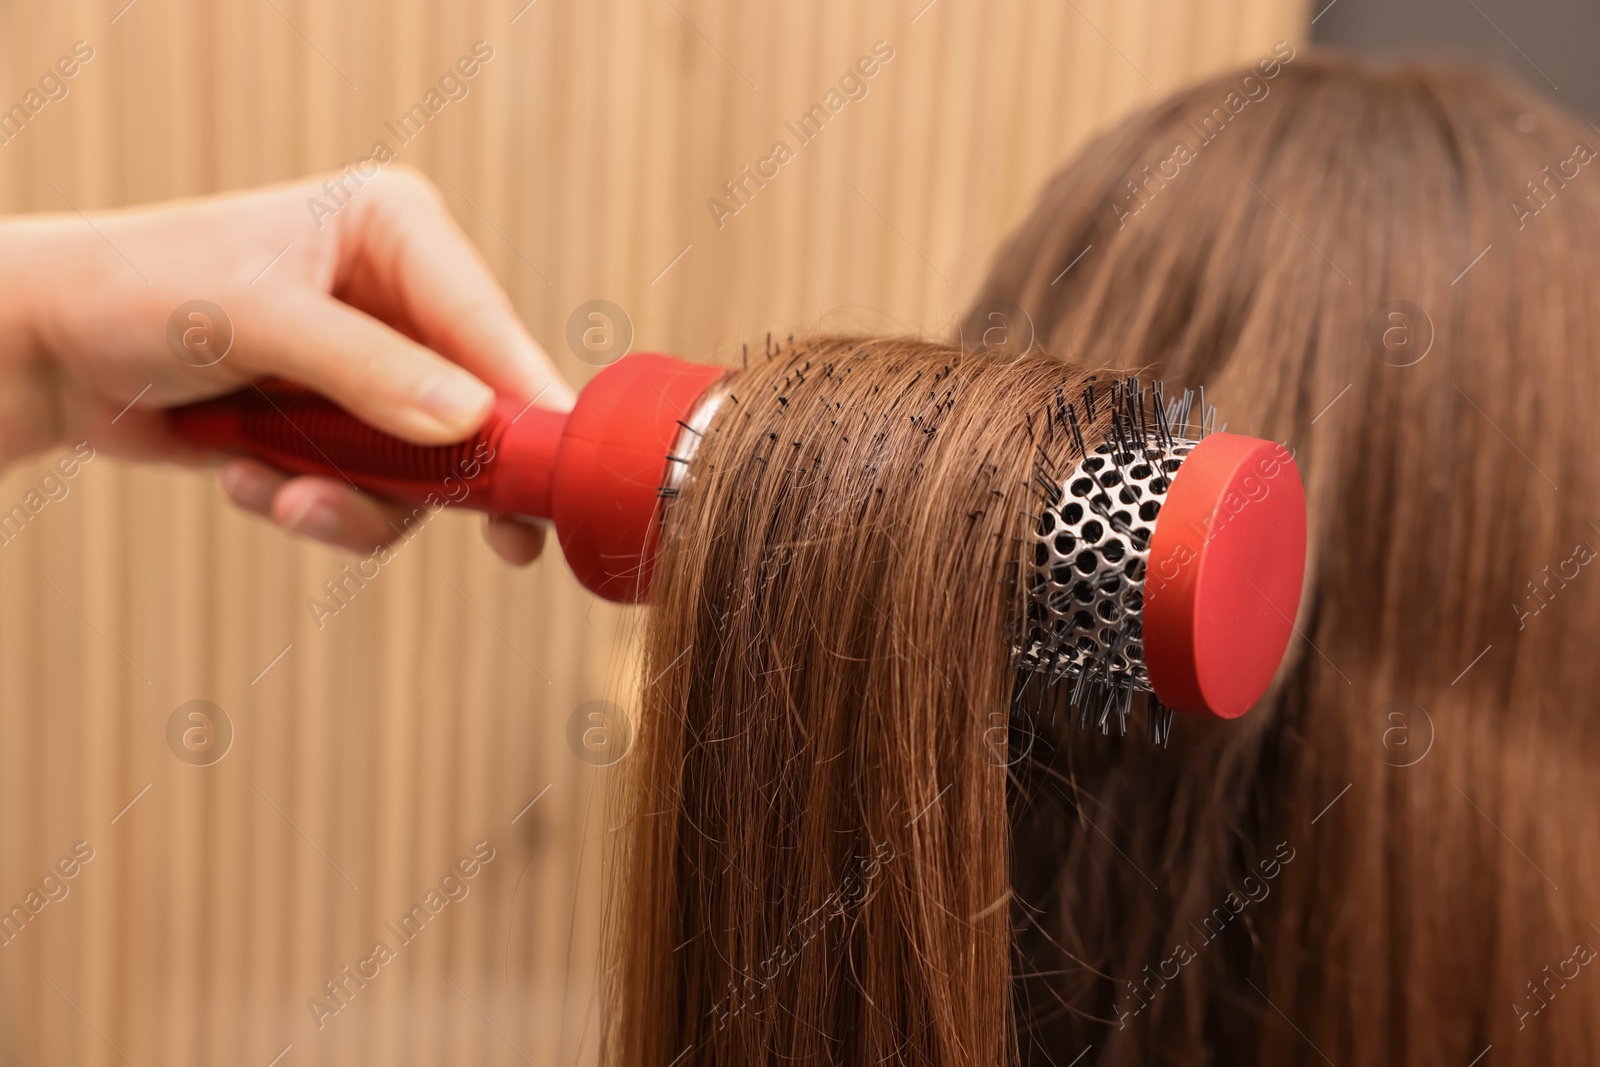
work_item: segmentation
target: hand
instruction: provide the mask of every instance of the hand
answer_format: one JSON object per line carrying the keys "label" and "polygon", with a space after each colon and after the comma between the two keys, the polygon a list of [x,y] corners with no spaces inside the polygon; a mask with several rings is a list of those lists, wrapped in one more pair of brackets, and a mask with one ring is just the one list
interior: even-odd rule
{"label": "hand", "polygon": [[[163,408],[231,391],[259,377],[280,376],[308,385],[379,428],[420,444],[441,444],[463,439],[483,423],[497,394],[564,410],[574,396],[518,320],[505,294],[454,222],[435,188],[414,170],[392,165],[357,187],[349,177],[336,198],[316,179],[237,194],[115,212],[24,217],[0,224],[0,280],[8,294],[0,311],[0,465],[65,440],[87,440],[99,450],[135,459],[206,461],[167,429]],[[403,508],[360,494],[343,482],[317,477],[287,477],[253,460],[232,459],[222,468],[222,486],[235,503],[297,533],[365,553],[397,536]],[[221,307],[233,325],[233,345],[218,363],[201,368],[179,359],[167,344],[167,320],[180,303],[206,299]],[[485,536],[511,562],[529,563],[543,547],[542,530],[509,520],[491,520]]]}

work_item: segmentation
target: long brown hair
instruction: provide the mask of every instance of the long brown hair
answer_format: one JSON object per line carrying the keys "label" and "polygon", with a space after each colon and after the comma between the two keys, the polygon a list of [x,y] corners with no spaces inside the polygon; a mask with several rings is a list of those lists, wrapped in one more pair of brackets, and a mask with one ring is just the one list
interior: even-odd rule
{"label": "long brown hair", "polygon": [[1600,190],[1591,131],[1542,101],[1482,71],[1425,66],[1375,70],[1346,60],[1302,56],[1213,79],[1124,122],[1057,176],[1001,254],[977,308],[1005,299],[1026,309],[1045,344],[1088,367],[1148,367],[1174,385],[1202,387],[1234,430],[1290,442],[1307,483],[1312,560],[1296,646],[1275,694],[1237,725],[1179,723],[1167,754],[1074,744],[1051,765],[1033,763],[1017,812],[1018,893],[1034,908],[1019,935],[1019,1031],[1044,1063],[1096,1047],[1086,1063],[1468,1064],[1492,1045],[1487,1063],[1593,1063],[1600,1054],[1600,979],[1582,966],[1600,944],[1600,746],[1589,710],[1600,687],[1600,587],[1585,570],[1598,542],[1595,402],[1600,393]]}
{"label": "long brown hair", "polygon": [[638,748],[631,760],[639,791],[616,923],[618,1011],[610,1049],[613,1063],[909,1062],[997,1063],[1009,1047],[1009,836],[1005,805],[1007,713],[1016,679],[1010,645],[1023,614],[1014,564],[1036,519],[1034,465],[1066,468],[1067,434],[1044,430],[1057,397],[1078,395],[1084,375],[1037,355],[1016,364],[925,341],[823,338],[784,348],[736,379],[700,445],[690,480],[674,503],[652,598]]}
{"label": "long brown hair", "polygon": [[[923,343],[829,339],[786,350],[736,380],[671,511],[650,619],[626,858],[616,906],[607,1059],[618,1064],[725,1063],[1474,1063],[1588,1063],[1600,1052],[1600,980],[1586,968],[1600,942],[1597,739],[1586,713],[1600,682],[1600,596],[1588,588],[1597,476],[1594,468],[1600,194],[1584,129],[1552,108],[1484,74],[1432,68],[1377,69],[1303,55],[1205,82],[1127,120],[1057,176],[1004,251],[973,315],[979,331],[997,300],[1021,306],[1063,363],[1003,361]],[[1010,571],[1026,536],[1040,411],[1083,380],[1076,367],[1150,368],[1174,386],[1203,386],[1230,429],[1288,441],[1307,480],[1312,558],[1295,644],[1270,697],[1238,723],[1177,722],[1169,748],[1069,728],[1051,690],[1018,687],[1009,641],[1019,607]],[[1008,758],[994,759],[991,730],[1011,712]]]}

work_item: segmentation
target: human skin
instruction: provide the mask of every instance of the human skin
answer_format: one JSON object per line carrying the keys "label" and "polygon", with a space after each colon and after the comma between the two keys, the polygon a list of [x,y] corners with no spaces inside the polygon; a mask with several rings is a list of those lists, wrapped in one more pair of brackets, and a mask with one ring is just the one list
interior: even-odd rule
{"label": "human skin", "polygon": [[[34,215],[0,219],[0,467],[63,442],[88,440],[99,452],[144,461],[221,464],[221,485],[234,503],[292,532],[362,553],[394,538],[403,509],[325,477],[287,477],[253,460],[206,455],[172,435],[162,409],[234,390],[258,378],[277,375],[310,386],[380,429],[423,445],[460,441],[483,423],[497,394],[563,410],[574,396],[516,316],[506,295],[458,227],[436,188],[416,171],[394,165],[354,189],[340,212],[314,220],[306,200],[329,201],[320,177],[226,195],[106,212]],[[167,342],[167,320],[180,305],[198,298],[220,306],[233,326],[233,343],[220,361],[202,368],[178,358]],[[529,563],[543,548],[540,529],[509,520],[489,519],[485,537],[502,558]]]}

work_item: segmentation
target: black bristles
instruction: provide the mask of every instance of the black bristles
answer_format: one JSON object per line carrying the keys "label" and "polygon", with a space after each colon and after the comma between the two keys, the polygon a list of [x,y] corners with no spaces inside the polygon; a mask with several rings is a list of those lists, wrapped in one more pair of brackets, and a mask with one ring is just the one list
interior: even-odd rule
{"label": "black bristles", "polygon": [[1066,409],[1070,428],[1072,434],[1076,452],[1080,460],[1087,458],[1087,450],[1082,432],[1074,408],[1069,405]]}
{"label": "black bristles", "polygon": [[1146,707],[1147,736],[1151,743],[1165,749],[1170,738],[1173,716],[1173,710],[1167,707],[1152,693],[1146,697]]}
{"label": "black bristles", "polygon": [[1034,483],[1040,488],[1049,507],[1057,507],[1062,499],[1062,493],[1057,481],[1044,466],[1036,461],[1034,472]]}
{"label": "black bristles", "polygon": [[1090,671],[1081,669],[1077,674],[1072,691],[1069,696],[1069,701],[1071,705],[1082,708],[1086,705],[1082,698],[1085,694],[1086,690],[1089,685]]}
{"label": "black bristles", "polygon": [[1136,398],[1132,405],[1138,426],[1139,434],[1141,441],[1149,441],[1150,435],[1145,399],[1145,392],[1136,379],[1130,378],[1130,382],[1133,389],[1137,390]]}
{"label": "black bristles", "polygon": [[[1137,714],[1150,744],[1168,746],[1174,713],[1150,692],[1147,674],[1139,655],[1138,608],[1109,618],[1092,610],[1093,624],[1073,621],[1080,608],[1064,598],[1082,576],[1060,577],[1061,564],[1073,562],[1072,550],[1059,548],[1061,523],[1076,524],[1087,515],[1126,538],[1135,553],[1148,548],[1148,530],[1135,531],[1130,517],[1142,498],[1125,487],[1147,485],[1152,493],[1164,492],[1172,478],[1164,465],[1174,459],[1173,450],[1219,429],[1217,414],[1198,389],[1173,396],[1161,382],[1144,383],[1138,376],[1090,376],[1073,402],[1062,386],[1045,402],[1043,432],[1030,415],[1025,422],[1035,451],[1028,490],[1038,509],[1025,517],[1035,528],[1019,537],[1015,579],[1029,603],[1025,639],[1017,651],[1020,672],[1046,686],[1061,685],[1060,705],[1077,728],[1126,737]],[[1135,556],[1122,570],[1094,571],[1095,596],[1120,596],[1127,580],[1142,582],[1140,562]],[[1117,588],[1109,592],[1099,579],[1114,573]],[[1057,446],[1053,436],[1058,422],[1066,440]],[[1078,518],[1067,519],[1069,499]]]}

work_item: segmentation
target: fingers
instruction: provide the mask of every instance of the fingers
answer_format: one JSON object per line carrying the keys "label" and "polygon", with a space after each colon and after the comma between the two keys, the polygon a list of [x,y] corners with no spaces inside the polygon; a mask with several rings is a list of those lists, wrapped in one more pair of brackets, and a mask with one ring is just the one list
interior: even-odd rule
{"label": "fingers", "polygon": [[274,496],[271,511],[272,520],[288,531],[356,552],[368,553],[387,543],[395,536],[400,509],[388,507],[339,483],[319,478],[296,478],[287,482]]}
{"label": "fingers", "polygon": [[[226,372],[240,378],[277,374],[315,389],[374,426],[421,445],[458,442],[482,424],[498,394],[557,408],[569,408],[575,396],[519,321],[506,296],[431,184],[414,171],[395,167],[369,182],[338,218],[336,263],[328,295],[318,287],[285,286],[238,293],[229,307],[236,333]],[[406,512],[367,497],[334,479],[287,478],[258,463],[238,461],[226,468],[223,486],[236,503],[298,533],[358,551],[367,551],[395,536],[390,523]],[[492,518],[485,527],[485,539],[506,561],[524,565],[541,554],[543,529]]]}
{"label": "fingers", "polygon": [[[237,459],[229,462],[222,471],[221,483],[230,500],[243,509],[263,517],[290,532],[358,553],[368,553],[400,536],[403,520],[414,512],[410,506],[386,503],[356,492],[344,483],[316,477],[289,477],[255,460]],[[535,561],[542,551],[546,534],[540,526],[487,516],[484,537],[494,551],[508,562],[521,567]]]}
{"label": "fingers", "polygon": [[463,439],[480,425],[494,404],[494,392],[470,372],[362,312],[314,291],[293,289],[238,293],[232,302],[236,341],[228,357],[231,371],[249,377],[279,375],[311,387],[378,428],[419,444],[443,444]]}
{"label": "fingers", "polygon": [[353,239],[347,245],[343,270],[347,292],[341,294],[359,307],[388,307],[409,321],[421,341],[477,375],[502,394],[560,409],[570,408],[574,395],[519,320],[501,287],[458,226],[433,186],[413,170],[398,169],[385,176],[378,195],[356,203],[362,205],[349,222]]}
{"label": "fingers", "polygon": [[233,503],[243,509],[264,517],[271,517],[272,501],[278,489],[289,480],[286,476],[267,466],[252,460],[236,459],[226,464],[221,473],[220,482],[224,491]]}
{"label": "fingers", "polygon": [[343,483],[316,477],[288,477],[253,460],[234,460],[222,472],[222,486],[232,501],[243,509],[265,517],[287,531],[358,553],[369,553],[399,536],[401,519],[412,509],[381,502],[355,491]]}
{"label": "fingers", "polygon": [[510,519],[488,516],[485,524],[484,537],[493,550],[506,561],[518,566],[524,566],[533,562],[542,553],[546,535],[543,527]]}

